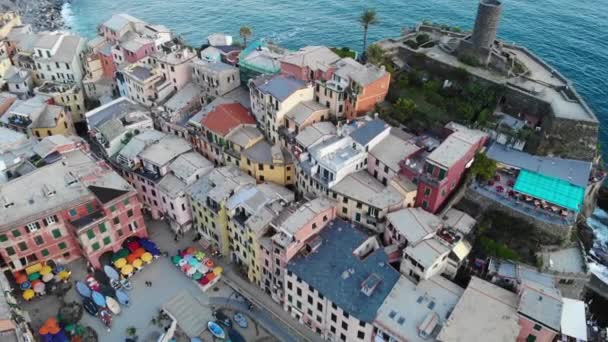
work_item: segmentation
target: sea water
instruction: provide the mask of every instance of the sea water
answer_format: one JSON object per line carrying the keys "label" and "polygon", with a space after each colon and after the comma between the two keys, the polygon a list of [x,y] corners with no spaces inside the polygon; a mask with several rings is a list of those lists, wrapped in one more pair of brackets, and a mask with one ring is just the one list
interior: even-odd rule
{"label": "sea water", "polygon": [[[64,9],[63,13],[72,29],[89,38],[95,35],[97,25],[114,14],[124,12],[152,23],[165,25],[184,37],[191,45],[199,46],[210,33],[222,32],[238,36],[239,27],[246,25],[253,29],[253,39],[266,38],[290,48],[297,48],[308,45],[346,46],[360,50],[362,45],[362,30],[357,20],[362,11],[367,8],[376,9],[379,22],[369,29],[369,42],[399,35],[402,28],[411,26],[425,19],[467,29],[472,29],[478,0],[231,0],[72,0]],[[577,89],[601,121],[600,140],[605,147],[604,156],[608,156],[608,17],[608,0],[504,0],[499,35],[503,40],[525,46],[546,60],[574,82]],[[588,223],[595,230],[598,244],[608,244],[608,227],[597,219],[607,213],[598,208]],[[590,269],[608,283],[608,268],[593,262]]]}

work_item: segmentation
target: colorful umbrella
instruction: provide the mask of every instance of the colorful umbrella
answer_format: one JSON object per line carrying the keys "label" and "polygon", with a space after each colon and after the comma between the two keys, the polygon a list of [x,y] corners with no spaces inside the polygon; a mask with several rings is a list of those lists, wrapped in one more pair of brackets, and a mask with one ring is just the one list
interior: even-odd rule
{"label": "colorful umbrella", "polygon": [[43,324],[39,329],[39,334],[41,335],[45,335],[49,334],[49,327],[45,324]]}
{"label": "colorful umbrella", "polygon": [[173,255],[175,256],[172,256],[171,260],[174,265],[179,265],[179,264],[182,259],[182,257],[178,255]]}
{"label": "colorful umbrella", "polygon": [[28,289],[31,288],[31,282],[27,281],[24,282],[20,284],[20,288],[23,292],[24,291]]}
{"label": "colorful umbrella", "polygon": [[133,261],[132,266],[138,269],[139,269],[143,266],[143,262],[142,260],[138,258]]}
{"label": "colorful umbrella", "polygon": [[189,247],[185,250],[185,254],[195,254],[199,251],[193,247]]}
{"label": "colorful umbrella", "polygon": [[41,282],[37,282],[33,287],[33,290],[37,293],[43,293],[45,290],[45,284]]}
{"label": "colorful umbrella", "polygon": [[57,274],[58,278],[62,280],[66,280],[70,278],[71,274],[71,272],[70,271],[62,270]]}
{"label": "colorful umbrella", "polygon": [[115,269],[108,265],[104,266],[104,273],[111,279],[117,280],[119,279],[119,275],[117,271]]}
{"label": "colorful umbrella", "polygon": [[208,258],[204,261],[205,266],[209,267],[207,268],[212,268],[214,267],[214,263],[212,259]]}
{"label": "colorful umbrella", "polygon": [[65,266],[63,265],[56,265],[56,266],[53,272],[56,274],[57,274],[65,270]]}
{"label": "colorful umbrella", "polygon": [[215,267],[213,270],[213,274],[217,276],[221,275],[223,271],[223,268],[221,267]]}
{"label": "colorful umbrella", "polygon": [[42,264],[41,263],[38,263],[31,265],[26,268],[25,270],[27,275],[29,275],[33,273],[39,272],[41,270],[42,266]]}
{"label": "colorful umbrella", "polygon": [[141,247],[139,243],[136,241],[132,241],[127,244],[127,248],[132,252]]}
{"label": "colorful umbrella", "polygon": [[118,269],[120,269],[126,265],[127,264],[127,260],[124,258],[119,258],[114,262],[114,266]]}
{"label": "colorful umbrella", "polygon": [[96,291],[93,291],[92,294],[92,298],[95,304],[100,307],[105,307],[106,305],[105,297],[100,293]]}
{"label": "colorful umbrella", "polygon": [[122,268],[121,269],[121,273],[126,276],[132,273],[134,269],[133,270],[133,266],[127,264]]}
{"label": "colorful umbrella", "polygon": [[23,273],[19,272],[15,274],[15,280],[17,284],[20,284],[28,280],[28,276]]}
{"label": "colorful umbrella", "polygon": [[200,263],[202,264],[199,264],[197,268],[199,272],[203,274],[203,275],[209,272],[209,268],[207,268],[204,264]]}
{"label": "colorful umbrella", "polygon": [[141,260],[145,262],[146,263],[150,263],[152,261],[153,257],[151,253],[147,252],[141,255]]}
{"label": "colorful umbrella", "polygon": [[188,262],[192,259],[194,258],[192,254],[184,254],[183,259],[184,259]]}
{"label": "colorful umbrella", "polygon": [[200,261],[193,257],[189,260],[189,264],[194,267],[197,267],[200,263]]}
{"label": "colorful umbrella", "polygon": [[45,275],[51,273],[52,273],[52,268],[49,266],[43,266],[41,270],[40,269],[40,274],[44,276]]}
{"label": "colorful umbrella", "polygon": [[205,258],[206,254],[204,252],[200,251],[195,254],[195,258],[200,261],[201,261]]}
{"label": "colorful umbrella", "polygon": [[54,275],[51,273],[49,273],[42,276],[42,281],[46,283],[50,281],[54,278]]}
{"label": "colorful umbrella", "polygon": [[22,295],[24,299],[29,301],[30,300],[35,297],[35,292],[31,289],[26,289],[28,290],[24,291],[23,295]]}
{"label": "colorful umbrella", "polygon": [[33,273],[32,273],[28,276],[28,280],[32,281],[35,280],[39,279],[41,277],[40,274],[41,273],[35,272]]}
{"label": "colorful umbrella", "polygon": [[81,281],[77,281],[76,284],[76,289],[79,294],[84,297],[87,298],[91,297],[92,293],[91,289],[83,282]]}
{"label": "colorful umbrella", "polygon": [[194,267],[190,267],[186,272],[188,276],[193,276],[197,271]]}
{"label": "colorful umbrella", "polygon": [[178,262],[178,265],[181,267],[185,265],[187,265],[188,261],[187,263],[187,260],[182,258],[182,260],[181,258]]}
{"label": "colorful umbrella", "polygon": [[132,254],[136,255],[138,258],[145,253],[146,253],[146,250],[145,249],[140,247],[141,248],[136,249]]}
{"label": "colorful umbrella", "polygon": [[193,275],[192,277],[194,280],[198,280],[202,278],[202,274],[200,272],[196,271]]}

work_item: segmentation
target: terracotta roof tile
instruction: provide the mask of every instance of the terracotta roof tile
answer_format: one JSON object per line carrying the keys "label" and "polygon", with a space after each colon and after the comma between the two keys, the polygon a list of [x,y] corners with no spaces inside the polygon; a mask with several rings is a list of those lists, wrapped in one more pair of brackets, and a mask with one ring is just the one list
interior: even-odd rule
{"label": "terracotta roof tile", "polygon": [[255,124],[256,122],[254,118],[250,114],[246,108],[239,103],[230,103],[228,104],[223,104],[219,105],[213,110],[208,113],[200,122],[203,126],[219,135],[224,136],[232,130],[242,124]]}

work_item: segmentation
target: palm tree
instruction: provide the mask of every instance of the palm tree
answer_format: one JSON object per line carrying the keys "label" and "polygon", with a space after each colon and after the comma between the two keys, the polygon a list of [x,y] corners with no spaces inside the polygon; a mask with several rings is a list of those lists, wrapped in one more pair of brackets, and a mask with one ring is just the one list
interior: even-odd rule
{"label": "palm tree", "polygon": [[376,11],[372,9],[366,9],[362,14],[360,18],[359,19],[360,24],[362,25],[364,30],[363,47],[363,54],[362,59],[365,60],[365,57],[367,45],[367,37],[369,26],[373,25],[378,23],[378,19],[376,13]]}
{"label": "palm tree", "polygon": [[243,40],[243,48],[246,48],[247,46],[247,40],[252,34],[252,30],[247,26],[242,26],[239,31],[240,38],[241,36]]}

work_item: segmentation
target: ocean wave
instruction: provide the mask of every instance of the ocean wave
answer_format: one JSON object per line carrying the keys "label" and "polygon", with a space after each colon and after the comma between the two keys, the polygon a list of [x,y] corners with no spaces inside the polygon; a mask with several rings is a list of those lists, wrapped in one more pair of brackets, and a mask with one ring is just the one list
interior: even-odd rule
{"label": "ocean wave", "polygon": [[71,3],[67,0],[63,5],[61,11],[61,15],[63,19],[65,28],[70,29],[74,27],[75,18],[72,7]]}

